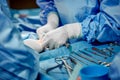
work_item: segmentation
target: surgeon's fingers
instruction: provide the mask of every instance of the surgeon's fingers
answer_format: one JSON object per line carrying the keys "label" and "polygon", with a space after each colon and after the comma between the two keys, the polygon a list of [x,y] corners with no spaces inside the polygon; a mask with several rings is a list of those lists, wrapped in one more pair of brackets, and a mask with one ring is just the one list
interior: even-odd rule
{"label": "surgeon's fingers", "polygon": [[50,41],[49,41],[48,45],[49,49],[53,49],[58,48],[63,44],[61,44],[52,40]]}
{"label": "surgeon's fingers", "polygon": [[36,32],[40,40],[41,39],[45,36],[46,32],[47,33],[45,29],[44,28],[40,28],[39,30],[38,28]]}
{"label": "surgeon's fingers", "polygon": [[43,32],[41,32],[37,33],[37,34],[40,40],[41,39],[45,36],[45,34],[47,33]]}
{"label": "surgeon's fingers", "polygon": [[45,36],[45,34],[47,33],[43,32],[38,35],[40,40],[41,39]]}
{"label": "surgeon's fingers", "polygon": [[55,49],[60,47],[64,45],[65,44],[63,44],[56,42],[51,42],[49,45],[50,50],[51,49]]}
{"label": "surgeon's fingers", "polygon": [[60,44],[56,43],[55,44],[55,48],[59,48],[60,46]]}
{"label": "surgeon's fingers", "polygon": [[49,41],[50,40],[45,37],[42,38],[42,43],[41,44],[44,48],[48,47]]}
{"label": "surgeon's fingers", "polygon": [[50,40],[48,44],[48,46],[50,50],[55,48],[55,42],[51,40]]}

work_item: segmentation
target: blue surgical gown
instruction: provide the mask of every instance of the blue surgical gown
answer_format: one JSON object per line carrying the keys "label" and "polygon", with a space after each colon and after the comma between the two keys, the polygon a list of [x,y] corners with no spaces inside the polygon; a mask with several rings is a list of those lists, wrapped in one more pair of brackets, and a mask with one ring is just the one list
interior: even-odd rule
{"label": "blue surgical gown", "polygon": [[37,53],[35,52],[31,49],[24,45],[20,36],[20,32],[18,30],[12,23],[10,19],[10,13],[8,9],[8,7],[6,1],[7,0],[0,0],[0,80],[35,80],[37,76],[39,69],[38,62]]}
{"label": "blue surgical gown", "polygon": [[55,13],[59,15],[61,25],[77,22],[80,22],[82,25],[82,38],[86,40],[91,43],[97,40],[97,41],[102,42],[109,42],[120,41],[120,7],[120,0],[37,0],[38,7],[39,5],[41,9],[40,15],[40,19],[41,23],[46,24],[47,20],[47,17],[50,12],[57,12]]}

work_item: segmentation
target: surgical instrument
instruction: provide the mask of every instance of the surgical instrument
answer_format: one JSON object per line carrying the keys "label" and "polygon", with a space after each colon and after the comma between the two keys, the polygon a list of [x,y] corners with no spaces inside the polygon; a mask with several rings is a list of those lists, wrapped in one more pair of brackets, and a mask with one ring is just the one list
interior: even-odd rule
{"label": "surgical instrument", "polygon": [[92,47],[92,51],[93,50],[99,53],[100,53],[105,56],[110,56],[102,50],[99,49],[95,47]]}
{"label": "surgical instrument", "polygon": [[105,59],[107,59],[107,57],[105,56],[103,56],[95,52],[91,51],[87,48],[84,48],[85,51],[92,53],[95,55],[102,57]]}
{"label": "surgical instrument", "polygon": [[69,76],[71,76],[71,70],[72,70],[71,66],[69,66],[66,60],[70,58],[67,56],[63,56],[61,57],[55,58],[55,62],[59,64],[63,63],[63,64],[65,67],[67,71]]}
{"label": "surgical instrument", "polygon": [[63,63],[56,65],[47,69],[46,72],[47,73],[52,70],[59,67],[60,69],[62,67]]}
{"label": "surgical instrument", "polygon": [[85,59],[93,63],[99,64],[99,63],[95,61],[84,56],[75,52],[74,53],[80,57]]}
{"label": "surgical instrument", "polygon": [[81,54],[79,54],[75,52],[75,54],[91,62],[96,64],[103,65],[103,63],[109,64],[110,63],[99,61],[101,60],[97,60],[97,62]]}
{"label": "surgical instrument", "polygon": [[[89,65],[83,61],[77,58],[78,57],[72,56],[75,55],[72,53],[70,56],[71,59],[73,59],[74,61],[77,60],[86,65]],[[73,55],[72,55],[73,54]]]}
{"label": "surgical instrument", "polygon": [[116,54],[113,50],[113,48],[112,47],[109,47],[105,49],[111,52],[110,53]]}
{"label": "surgical instrument", "polygon": [[105,52],[105,51],[108,52],[109,52],[109,57],[113,57],[111,56],[117,53],[114,52],[112,47],[109,47],[101,49]]}
{"label": "surgical instrument", "polygon": [[103,61],[99,60],[91,55],[83,51],[79,50],[79,52],[83,53],[85,55],[89,56],[89,57],[94,59],[98,61],[99,63],[103,63],[101,62]]}
{"label": "surgical instrument", "polygon": [[110,67],[111,63],[108,63],[104,65],[107,67]]}
{"label": "surgical instrument", "polygon": [[79,50],[79,52],[83,53],[88,56],[90,57],[94,57],[93,56],[81,50]]}
{"label": "surgical instrument", "polygon": [[[60,60],[62,59],[56,58],[55,57],[55,62],[58,64],[54,66],[47,69],[46,72],[47,73],[52,70],[56,68],[61,68],[63,67],[61,66],[65,64]],[[63,56],[61,57],[65,59],[65,60],[68,59],[68,56]]]}
{"label": "surgical instrument", "polygon": [[115,43],[110,43],[109,46],[120,46],[120,43],[118,42],[113,42]]}
{"label": "surgical instrument", "polygon": [[72,69],[67,63],[64,59],[65,58],[61,58],[62,62],[63,60],[63,64],[64,64],[69,76],[71,76],[70,68],[71,69]]}
{"label": "surgical instrument", "polygon": [[74,56],[72,59],[72,56],[69,57],[72,63],[73,62],[75,64],[77,64],[76,59],[75,61]]}
{"label": "surgical instrument", "polygon": [[112,55],[111,51],[110,51],[105,48],[104,48],[101,50],[107,53],[109,53],[109,57],[112,57]]}

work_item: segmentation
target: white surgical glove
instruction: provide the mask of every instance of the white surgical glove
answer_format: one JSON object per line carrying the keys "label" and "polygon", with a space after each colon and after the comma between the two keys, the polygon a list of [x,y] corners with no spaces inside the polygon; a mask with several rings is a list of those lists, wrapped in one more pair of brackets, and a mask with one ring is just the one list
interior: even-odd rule
{"label": "white surgical glove", "polygon": [[58,27],[59,21],[57,14],[53,12],[52,12],[48,14],[47,20],[47,24],[37,29],[37,31],[36,31],[39,37],[40,38],[41,38],[48,32]]}
{"label": "white surgical glove", "polygon": [[76,38],[81,37],[82,33],[81,24],[79,23],[71,23],[73,24],[68,24],[58,28],[47,33],[46,34],[43,38],[43,44],[42,42],[43,47],[49,47],[49,49],[57,48],[62,45],[66,43],[66,41],[70,38]]}
{"label": "white surgical glove", "polygon": [[33,49],[37,51],[37,52],[41,52],[42,51],[47,47],[50,49],[57,48],[66,43],[66,41],[70,38],[76,38],[81,37],[82,33],[81,35],[81,24],[79,23],[71,23],[73,24],[68,24],[53,30],[48,32],[48,34],[47,32],[43,38],[39,40],[35,40],[31,39],[24,40],[24,44]]}
{"label": "white surgical glove", "polygon": [[41,45],[42,41],[43,40],[37,40],[31,39],[27,39],[23,41],[25,45],[29,47],[38,52],[41,52],[43,50],[43,46]]}

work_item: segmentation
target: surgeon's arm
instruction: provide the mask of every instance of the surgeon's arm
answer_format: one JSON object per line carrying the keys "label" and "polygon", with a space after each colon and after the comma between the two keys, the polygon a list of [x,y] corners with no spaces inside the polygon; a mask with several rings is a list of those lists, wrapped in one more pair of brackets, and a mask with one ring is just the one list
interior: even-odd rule
{"label": "surgeon's arm", "polygon": [[38,6],[39,6],[41,11],[40,12],[40,20],[43,25],[45,25],[47,22],[47,20],[49,13],[53,12],[51,13],[56,13],[57,15],[56,11],[57,12],[56,8],[54,4],[53,0],[37,0],[36,2]]}
{"label": "surgeon's arm", "polygon": [[120,21],[119,23],[120,19],[120,10],[119,12],[120,6],[119,7],[120,1],[116,0],[115,1],[109,0],[102,0],[100,4],[100,12],[96,15],[91,15],[86,18],[82,23],[82,34],[84,35],[82,35],[84,39],[85,39],[89,42],[94,42],[95,40],[95,39],[99,41],[100,42],[107,42],[116,41],[120,41]]}
{"label": "surgeon's arm", "polygon": [[40,39],[45,33],[46,33],[58,27],[59,23],[59,20],[56,8],[55,7],[53,0],[37,0],[37,2],[36,2],[40,8],[41,9],[40,14],[40,19],[41,23],[45,26],[43,26],[37,29],[37,31],[36,31]]}

